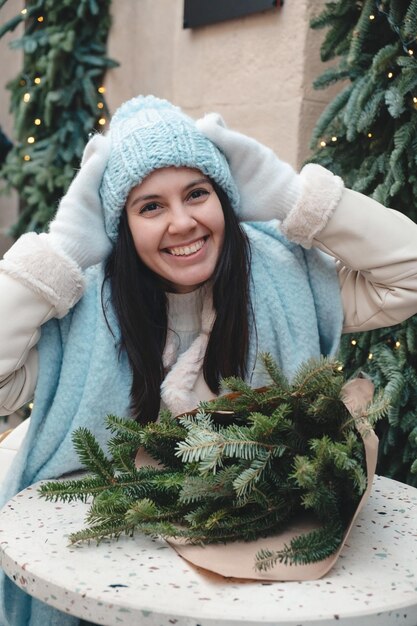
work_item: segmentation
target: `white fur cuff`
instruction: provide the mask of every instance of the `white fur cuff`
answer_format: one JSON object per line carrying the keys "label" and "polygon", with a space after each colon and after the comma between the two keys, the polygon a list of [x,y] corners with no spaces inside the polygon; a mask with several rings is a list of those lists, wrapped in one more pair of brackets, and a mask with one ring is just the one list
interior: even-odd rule
{"label": "white fur cuff", "polygon": [[306,248],[311,248],[313,239],[326,225],[337,206],[342,196],[344,184],[342,179],[321,166],[316,164],[307,164],[302,170],[300,174],[302,186],[301,196],[295,206],[290,212],[281,225],[281,231],[289,240],[299,244]]}
{"label": "white fur cuff", "polygon": [[84,288],[84,279],[80,267],[63,253],[57,252],[50,243],[46,234],[27,233],[21,236],[5,255],[0,264],[1,271],[15,278],[29,287],[36,293],[42,296],[57,309],[57,317],[63,317],[68,311],[81,298]]}

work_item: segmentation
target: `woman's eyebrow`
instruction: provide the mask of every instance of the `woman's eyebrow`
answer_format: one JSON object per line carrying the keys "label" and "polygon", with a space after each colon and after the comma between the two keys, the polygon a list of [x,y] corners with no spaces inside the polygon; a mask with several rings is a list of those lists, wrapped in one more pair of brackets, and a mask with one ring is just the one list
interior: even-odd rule
{"label": "woman's eyebrow", "polygon": [[192,181],[183,188],[186,190],[198,184],[203,183],[209,183],[211,184],[210,180],[206,177],[202,177]]}

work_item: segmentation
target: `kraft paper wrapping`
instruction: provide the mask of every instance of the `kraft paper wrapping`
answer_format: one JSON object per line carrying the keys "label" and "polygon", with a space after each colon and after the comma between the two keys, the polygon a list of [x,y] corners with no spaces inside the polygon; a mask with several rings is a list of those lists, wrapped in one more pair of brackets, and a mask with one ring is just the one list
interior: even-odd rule
{"label": "kraft paper wrapping", "polygon": [[[288,529],[278,534],[249,542],[234,542],[223,544],[209,544],[205,546],[192,545],[183,540],[169,540],[168,543],[185,559],[194,565],[227,578],[276,581],[291,581],[314,580],[322,577],[332,568],[345,544],[357,517],[370,494],[377,461],[378,439],[367,423],[361,417],[372,400],[374,388],[370,380],[363,378],[357,378],[344,385],[343,401],[355,420],[356,425],[363,439],[367,470],[367,487],[352,518],[351,522],[345,533],[343,541],[339,548],[334,554],[319,562],[305,565],[286,565],[279,563],[267,571],[255,570],[255,556],[261,549],[280,550],[295,537],[319,527],[318,523],[307,514],[298,519],[292,521]],[[141,449],[136,458],[137,466],[156,464]]]}

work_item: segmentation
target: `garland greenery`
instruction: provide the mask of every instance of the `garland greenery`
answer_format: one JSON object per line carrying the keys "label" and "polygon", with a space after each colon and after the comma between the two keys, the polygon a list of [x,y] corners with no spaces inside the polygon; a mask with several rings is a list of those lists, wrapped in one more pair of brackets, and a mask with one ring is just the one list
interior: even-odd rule
{"label": "garland greenery", "polygon": [[[92,500],[86,521],[88,526],[70,536],[72,543],[139,532],[168,538],[183,537],[194,543],[204,543],[254,539],[279,532],[304,510],[313,513],[321,524],[321,528],[296,538],[280,552],[264,550],[257,555],[256,568],[268,569],[278,561],[303,564],[320,560],[333,553],[340,543],[367,483],[363,441],[355,426],[355,419],[366,418],[371,425],[387,410],[386,402],[380,397],[360,416],[351,416],[341,398],[344,377],[337,362],[325,359],[308,362],[301,367],[292,384],[288,383],[269,355],[264,355],[264,362],[271,381],[270,386],[254,390],[237,377],[224,381],[232,393],[211,402],[201,403],[195,413],[174,418],[166,411],[157,423],[142,424],[112,416],[107,417],[107,426],[114,433],[108,445],[109,459],[88,429],[80,429],[74,433],[74,444],[83,465],[91,473],[81,479],[45,483],[40,488],[40,495],[52,501]],[[163,466],[135,468],[134,458],[138,448],[143,448]]]}
{"label": "garland greenery", "polygon": [[[398,210],[417,221],[417,170],[416,166],[417,132],[417,0],[338,0],[326,3],[323,10],[312,23],[313,28],[327,28],[321,51],[322,61],[337,59],[337,63],[315,80],[315,87],[321,89],[342,81],[342,89],[322,114],[313,133],[312,147],[315,152],[311,160],[321,164],[342,177],[348,187],[371,196],[383,204]],[[393,328],[343,336],[340,356],[348,377],[361,370],[368,372],[377,389],[385,389],[391,399],[391,406],[386,419],[378,423],[377,432],[380,438],[378,473],[417,486],[417,316]]]}
{"label": "garland greenery", "polygon": [[[79,165],[83,149],[91,132],[105,125],[108,111],[104,95],[103,79],[105,70],[118,64],[105,56],[107,37],[110,25],[109,8],[112,0],[60,0],[27,0],[25,8],[12,19],[0,27],[0,38],[23,21],[25,28],[24,35],[12,42],[11,47],[24,50],[23,68],[17,77],[8,84],[11,94],[11,110],[14,116],[16,142],[0,172],[8,188],[16,188],[20,195],[22,210],[18,222],[11,230],[15,238],[26,231],[42,231],[55,213],[59,199],[63,196]],[[0,8],[7,1],[0,0]]]}

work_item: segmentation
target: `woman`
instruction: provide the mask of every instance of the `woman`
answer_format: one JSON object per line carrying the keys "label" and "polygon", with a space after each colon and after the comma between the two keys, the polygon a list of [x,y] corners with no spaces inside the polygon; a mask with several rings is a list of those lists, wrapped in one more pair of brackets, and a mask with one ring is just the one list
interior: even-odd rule
{"label": "woman", "polygon": [[[299,175],[258,142],[227,129],[219,116],[211,114],[196,123],[166,101],[141,96],[123,104],[113,117],[108,135],[94,137],[87,146],[82,165],[46,234],[22,236],[0,262],[0,290],[4,296],[0,305],[0,406],[4,415],[12,412],[35,395],[30,427],[3,488],[1,504],[20,489],[41,478],[51,478],[78,468],[71,442],[71,431],[82,425],[90,427],[103,445],[107,437],[103,424],[106,413],[129,415],[143,422],[156,419],[162,405],[177,415],[220,393],[222,377],[239,374],[256,387],[267,381],[257,363],[257,354],[269,350],[290,378],[303,360],[336,352],[341,330],[348,333],[398,323],[417,312],[417,226],[402,215],[344,187],[342,180],[317,165],[306,166]],[[2,592],[8,599],[0,609],[0,624],[44,624],[46,607],[40,603],[25,604],[16,589],[7,583]]]}

